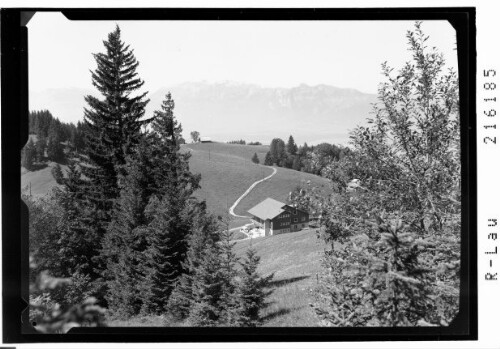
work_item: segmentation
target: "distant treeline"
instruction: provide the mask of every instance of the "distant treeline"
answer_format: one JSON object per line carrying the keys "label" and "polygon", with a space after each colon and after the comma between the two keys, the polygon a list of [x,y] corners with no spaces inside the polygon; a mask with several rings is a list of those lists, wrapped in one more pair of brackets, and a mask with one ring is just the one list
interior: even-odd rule
{"label": "distant treeline", "polygon": [[337,161],[341,159],[350,151],[349,148],[327,143],[322,143],[315,146],[308,146],[307,143],[299,147],[296,144],[292,135],[290,135],[287,144],[281,138],[274,138],[271,143],[269,152],[266,155],[264,164],[270,166],[274,166],[290,168],[299,171],[320,175],[326,166],[333,161]]}
{"label": "distant treeline", "polygon": [[247,144],[245,140],[241,139],[242,140],[238,140],[228,141],[227,144],[232,144],[249,145],[261,145],[263,144],[257,141],[255,142],[250,142]]}
{"label": "distant treeline", "polygon": [[41,110],[39,111],[31,111],[29,115],[29,133],[37,135],[39,139],[42,138],[47,138],[51,136],[57,135],[61,142],[69,141],[70,142],[77,147],[84,145],[82,134],[83,123],[79,122],[77,124],[61,122],[58,118],[54,117],[48,110]]}
{"label": "distant treeline", "polygon": [[79,121],[76,125],[72,123],[64,123],[55,117],[48,110],[30,111],[29,118],[29,133],[37,137],[31,137],[23,149],[21,156],[21,162],[22,166],[29,170],[35,169],[37,163],[42,163],[47,160],[61,163],[65,161],[65,154],[70,151],[83,151],[85,146],[84,135],[83,137],[85,125]]}

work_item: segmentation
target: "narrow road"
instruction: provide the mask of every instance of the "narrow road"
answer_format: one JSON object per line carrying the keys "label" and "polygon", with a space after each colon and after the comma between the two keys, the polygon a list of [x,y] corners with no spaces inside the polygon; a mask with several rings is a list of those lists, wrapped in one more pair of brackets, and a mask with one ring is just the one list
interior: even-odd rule
{"label": "narrow road", "polygon": [[232,216],[240,218],[249,218],[251,217],[238,215],[234,213],[234,210],[241,200],[248,195],[255,186],[264,181],[269,179],[277,173],[277,169],[273,167],[272,166],[273,171],[274,172],[270,175],[262,179],[255,182],[239,197],[229,209],[229,212]]}

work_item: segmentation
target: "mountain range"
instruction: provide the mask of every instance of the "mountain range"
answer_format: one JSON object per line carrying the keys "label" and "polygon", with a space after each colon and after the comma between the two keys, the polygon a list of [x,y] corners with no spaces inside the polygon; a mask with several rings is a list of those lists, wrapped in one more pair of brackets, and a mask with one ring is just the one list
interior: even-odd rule
{"label": "mountain range", "polygon": [[[345,144],[348,139],[348,131],[358,125],[364,124],[372,108],[371,104],[376,102],[376,95],[363,93],[357,90],[340,88],[328,85],[319,85],[311,86],[304,84],[291,88],[276,88],[262,87],[252,84],[229,82],[212,83],[204,82],[188,82],[161,88],[147,95],[151,100],[146,109],[146,116],[151,116],[155,110],[159,109],[164,96],[170,91],[175,102],[175,115],[182,124],[186,140],[190,140],[190,132],[195,130],[215,141],[225,141],[243,139],[247,141],[259,141],[268,145],[273,138],[278,137],[286,140],[291,133],[297,143],[316,144],[322,142]],[[83,119],[84,96],[88,94],[98,96],[95,91],[76,88],[61,88],[38,91],[30,91],[30,110],[47,109],[56,117],[65,122],[75,122]]]}

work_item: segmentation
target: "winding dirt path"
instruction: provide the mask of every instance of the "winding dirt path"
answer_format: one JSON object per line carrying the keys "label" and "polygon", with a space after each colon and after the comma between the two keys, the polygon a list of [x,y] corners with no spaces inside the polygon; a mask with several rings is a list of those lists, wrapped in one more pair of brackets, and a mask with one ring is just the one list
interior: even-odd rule
{"label": "winding dirt path", "polygon": [[250,193],[252,189],[260,183],[271,178],[272,177],[277,173],[277,169],[274,167],[270,167],[273,169],[273,173],[270,175],[262,179],[255,182],[239,197],[229,209],[229,212],[232,216],[240,218],[251,218],[248,216],[244,216],[238,215],[234,213],[234,210],[241,200],[245,197]]}

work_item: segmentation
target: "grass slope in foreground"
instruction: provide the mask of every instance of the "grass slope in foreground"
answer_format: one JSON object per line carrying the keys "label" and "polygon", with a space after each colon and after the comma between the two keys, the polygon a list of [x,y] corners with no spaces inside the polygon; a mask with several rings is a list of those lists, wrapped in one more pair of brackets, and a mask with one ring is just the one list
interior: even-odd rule
{"label": "grass slope in foreground", "polygon": [[[311,327],[320,326],[319,321],[310,305],[312,298],[311,290],[316,286],[316,274],[321,270],[320,262],[324,249],[324,243],[316,237],[315,231],[311,229],[304,229],[302,231],[242,241],[238,241],[233,248],[237,256],[244,259],[247,249],[251,246],[256,249],[257,253],[261,258],[258,272],[265,276],[275,272],[271,285],[274,291],[267,300],[269,304],[261,314],[264,320],[263,327]],[[137,316],[126,319],[119,319],[107,318],[107,325],[111,327],[132,326],[142,327],[146,326],[157,327],[187,326],[182,322],[174,322],[165,315],[159,315]]]}
{"label": "grass slope in foreground", "polygon": [[318,239],[314,229],[305,229],[301,231],[249,240],[240,241],[235,244],[234,250],[238,257],[244,257],[247,249],[251,246],[256,249],[257,253],[261,258],[258,272],[264,275],[275,273],[272,283],[274,290],[268,300],[270,304],[263,312],[264,326],[278,327],[285,326],[319,326],[318,318],[309,304],[312,302],[311,290],[316,286],[317,280],[316,275],[321,269],[320,263],[324,250],[324,242]]}

